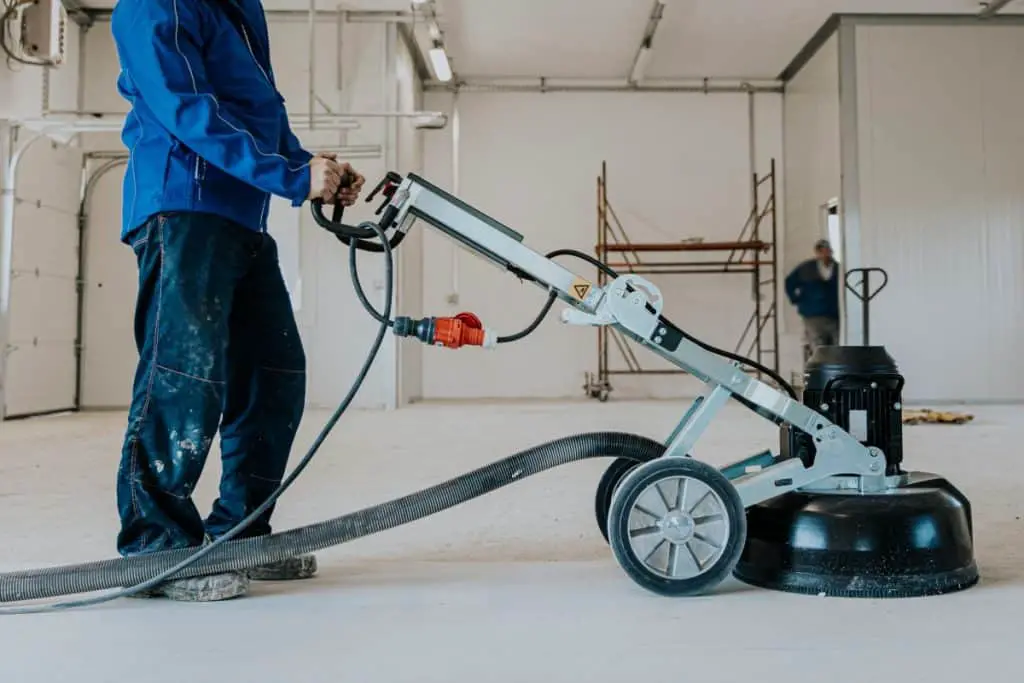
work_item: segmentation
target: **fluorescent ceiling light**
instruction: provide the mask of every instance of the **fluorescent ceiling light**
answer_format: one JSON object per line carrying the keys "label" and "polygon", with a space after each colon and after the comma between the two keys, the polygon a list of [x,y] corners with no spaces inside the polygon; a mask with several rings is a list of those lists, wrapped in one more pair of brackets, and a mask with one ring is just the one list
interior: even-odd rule
{"label": "fluorescent ceiling light", "polygon": [[452,80],[452,73],[446,53],[443,47],[436,46],[429,50],[429,54],[435,74],[439,81],[446,82]]}

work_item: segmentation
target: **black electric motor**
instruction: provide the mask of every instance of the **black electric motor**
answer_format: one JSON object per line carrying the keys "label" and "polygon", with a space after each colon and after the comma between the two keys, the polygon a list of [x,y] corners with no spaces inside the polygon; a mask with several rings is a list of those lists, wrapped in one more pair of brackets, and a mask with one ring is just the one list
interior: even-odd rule
{"label": "black electric motor", "polygon": [[[806,365],[802,401],[805,406],[820,413],[865,445],[879,448],[886,456],[886,475],[900,474],[903,455],[902,432],[902,391],[904,380],[894,360],[882,346],[826,346],[818,349]],[[815,451],[812,437],[795,429],[783,428],[781,447],[783,454],[801,458],[808,467],[813,461]]]}
{"label": "black electric motor", "polygon": [[[939,474],[903,470],[902,405],[903,376],[883,346],[822,346],[807,363],[802,404],[821,414],[868,447],[877,447],[885,454],[887,475],[894,477],[881,489],[825,488],[793,491],[748,507],[746,544],[733,575],[745,583],[781,591],[836,596],[884,598],[942,594],[967,588],[979,580],[973,553],[973,533],[970,501]],[[807,467],[814,461],[815,447],[811,436],[792,428],[782,427],[782,456],[800,458]]]}

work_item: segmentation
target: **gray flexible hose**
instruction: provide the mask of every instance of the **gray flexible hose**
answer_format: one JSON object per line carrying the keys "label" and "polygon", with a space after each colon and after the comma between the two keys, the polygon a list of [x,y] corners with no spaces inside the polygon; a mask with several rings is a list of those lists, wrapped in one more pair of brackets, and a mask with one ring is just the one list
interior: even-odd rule
{"label": "gray flexible hose", "polygon": [[[390,529],[429,516],[553,467],[595,457],[627,458],[641,462],[660,457],[666,448],[662,443],[634,434],[615,432],[598,432],[570,436],[533,447],[426,489],[332,519],[271,535],[226,542],[172,576],[178,578],[245,569],[326,548]],[[125,558],[0,574],[0,602],[8,603],[131,586],[146,581],[194,554],[196,549],[181,549]]]}

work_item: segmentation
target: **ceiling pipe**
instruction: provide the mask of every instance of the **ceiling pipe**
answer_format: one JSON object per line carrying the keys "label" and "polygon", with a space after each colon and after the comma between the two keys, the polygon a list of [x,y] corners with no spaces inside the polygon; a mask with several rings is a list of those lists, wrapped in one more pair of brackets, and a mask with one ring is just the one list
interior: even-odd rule
{"label": "ceiling pipe", "polygon": [[[458,82],[458,89],[463,92],[500,93],[527,92],[532,93],[573,92],[619,92],[684,93],[783,93],[783,83],[772,79],[671,79],[649,80],[637,85],[631,85],[628,81],[611,79],[565,79],[537,77],[533,78],[466,78]],[[454,91],[453,85],[435,82],[424,83],[424,91]]]}
{"label": "ceiling pipe", "polygon": [[982,2],[983,7],[977,15],[981,18],[991,18],[997,14],[1013,0],[993,0],[990,2]]}
{"label": "ceiling pipe", "polygon": [[[18,119],[14,122],[31,130],[46,129],[50,134],[57,135],[82,132],[121,132],[126,115],[113,113],[96,116],[91,114],[77,115],[72,112],[63,112],[64,116],[48,116],[37,118],[26,118]],[[290,125],[295,131],[311,130],[314,124],[317,129],[332,130],[351,130],[360,128],[359,122],[337,118],[324,114],[316,114],[312,123],[303,115],[290,115],[289,120]]]}
{"label": "ceiling pipe", "polygon": [[666,4],[664,0],[655,0],[638,50],[634,58],[627,81],[632,86],[638,86],[643,77],[650,58],[654,35],[663,16],[663,12]]}
{"label": "ceiling pipe", "polygon": [[[318,20],[332,21],[337,20],[340,16],[344,16],[345,20],[352,23],[413,23],[417,21],[422,21],[423,17],[416,12],[380,11],[330,10],[317,9],[315,15]],[[266,9],[264,12],[269,21],[285,21],[304,22],[308,20],[309,10]],[[81,12],[94,22],[109,22],[113,9],[97,9],[82,7]]]}
{"label": "ceiling pipe", "polygon": [[[368,144],[366,145],[326,146],[322,145],[308,147],[309,151],[314,153],[321,152],[334,152],[345,158],[380,158],[383,154],[383,147],[378,144]],[[87,160],[127,160],[130,153],[126,150],[95,150],[84,153]]]}

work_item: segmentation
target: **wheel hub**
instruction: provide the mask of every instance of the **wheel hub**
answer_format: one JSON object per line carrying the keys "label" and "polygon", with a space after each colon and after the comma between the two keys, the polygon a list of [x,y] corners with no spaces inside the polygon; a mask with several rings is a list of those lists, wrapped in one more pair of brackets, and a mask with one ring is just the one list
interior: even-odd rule
{"label": "wheel hub", "polygon": [[658,525],[661,530],[663,538],[671,543],[680,544],[687,542],[693,537],[695,526],[694,520],[692,516],[681,510],[677,510],[667,514],[659,520]]}
{"label": "wheel hub", "polygon": [[674,579],[701,575],[721,556],[728,538],[728,526],[725,522],[724,505],[719,496],[704,483],[695,478],[672,475],[651,483],[635,499],[630,514],[629,542],[638,558],[652,571],[659,575]]}

